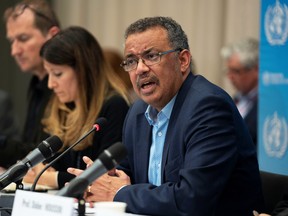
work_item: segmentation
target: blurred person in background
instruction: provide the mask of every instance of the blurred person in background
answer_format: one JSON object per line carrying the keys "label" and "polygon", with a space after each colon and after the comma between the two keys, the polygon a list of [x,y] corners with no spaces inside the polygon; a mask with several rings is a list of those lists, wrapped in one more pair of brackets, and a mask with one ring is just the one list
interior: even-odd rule
{"label": "blurred person in background", "polygon": [[233,98],[240,113],[248,127],[250,133],[253,141],[257,147],[257,136],[258,102],[258,75],[259,65],[258,67],[259,59],[259,43],[257,39],[247,38],[235,43],[224,46],[221,50],[221,55],[225,62],[225,66],[228,78],[237,91],[235,96]]}
{"label": "blurred person in background", "polygon": [[42,133],[43,129],[41,122],[44,112],[52,91],[47,88],[48,76],[43,66],[43,61],[39,54],[40,49],[45,42],[58,33],[60,26],[57,18],[50,5],[44,0],[25,0],[5,10],[4,17],[6,28],[6,35],[11,45],[11,55],[15,60],[22,72],[31,74],[32,76],[27,95],[27,102],[28,104],[26,118],[20,141],[7,137],[3,137],[0,141],[0,166],[7,168],[8,167],[14,164],[25,156],[47,137],[48,135]]}

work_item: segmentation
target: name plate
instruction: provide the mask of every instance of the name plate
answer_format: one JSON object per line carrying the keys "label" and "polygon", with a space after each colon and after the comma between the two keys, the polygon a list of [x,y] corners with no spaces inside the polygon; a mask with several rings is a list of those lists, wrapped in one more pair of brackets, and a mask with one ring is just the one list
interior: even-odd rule
{"label": "name plate", "polygon": [[50,194],[20,190],[16,190],[16,192],[12,212],[12,216],[34,215],[49,216],[73,216],[74,198],[70,198],[57,196]]}

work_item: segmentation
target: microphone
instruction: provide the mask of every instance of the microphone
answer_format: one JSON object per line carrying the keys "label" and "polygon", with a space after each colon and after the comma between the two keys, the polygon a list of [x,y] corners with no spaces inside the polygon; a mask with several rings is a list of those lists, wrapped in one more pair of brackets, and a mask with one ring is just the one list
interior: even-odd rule
{"label": "microphone", "polygon": [[127,153],[127,151],[125,147],[121,142],[117,142],[101,153],[98,159],[96,159],[92,165],[88,167],[85,171],[75,178],[66,186],[59,191],[56,195],[70,197],[79,198],[83,193],[88,186],[96,179],[108,171],[112,169],[122,160],[126,157]]}
{"label": "microphone", "polygon": [[17,163],[8,169],[5,173],[0,176],[0,190],[1,190],[13,182],[16,182],[22,179],[29,169],[33,167],[39,163],[51,157],[61,148],[63,143],[62,142],[57,136],[51,136],[39,144],[38,147],[31,152],[21,161]]}
{"label": "microphone", "polygon": [[93,132],[102,130],[102,127],[105,127],[107,123],[107,119],[103,117],[99,117],[101,118],[98,118],[92,128],[85,134],[80,138],[72,145],[64,151],[57,157],[45,166],[43,170],[37,175],[31,187],[31,191],[35,191],[36,185],[42,174],[50,167],[56,162],[64,156],[64,155],[78,144],[90,134]]}

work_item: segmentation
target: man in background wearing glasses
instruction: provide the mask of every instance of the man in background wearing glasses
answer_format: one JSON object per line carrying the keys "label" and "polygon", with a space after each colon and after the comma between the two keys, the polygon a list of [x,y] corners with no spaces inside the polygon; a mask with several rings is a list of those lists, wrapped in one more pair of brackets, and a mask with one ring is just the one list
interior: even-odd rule
{"label": "man in background wearing glasses", "polygon": [[58,20],[49,4],[44,0],[25,0],[6,10],[4,14],[4,18],[6,25],[6,35],[11,45],[11,54],[20,68],[25,73],[29,73],[33,74],[30,84],[27,97],[28,105],[25,125],[23,131],[21,142],[11,139],[6,138],[0,140],[0,166],[7,168],[18,160],[21,159],[37,146],[41,141],[48,137],[43,132],[41,122],[44,110],[48,102],[51,92],[48,88],[48,76],[45,70],[44,71],[42,60],[39,54],[40,49],[43,44],[59,31],[60,28]]}
{"label": "man in background wearing glasses", "polygon": [[[142,100],[137,100],[132,106],[125,120],[123,132],[123,141],[128,151],[128,156],[113,173],[111,171],[97,179],[89,186],[86,201],[121,201],[127,203],[127,211],[139,214],[165,216],[245,216],[252,215],[252,210],[262,209],[263,199],[256,150],[246,126],[233,101],[229,95],[221,89],[208,81],[203,76],[191,74],[191,55],[186,34],[178,23],[168,17],[151,17],[141,19],[130,25],[126,31],[124,53],[125,59],[121,65],[129,74],[134,90]],[[70,173],[78,175],[82,170],[69,168]],[[89,165],[93,162],[85,157],[84,161]]]}

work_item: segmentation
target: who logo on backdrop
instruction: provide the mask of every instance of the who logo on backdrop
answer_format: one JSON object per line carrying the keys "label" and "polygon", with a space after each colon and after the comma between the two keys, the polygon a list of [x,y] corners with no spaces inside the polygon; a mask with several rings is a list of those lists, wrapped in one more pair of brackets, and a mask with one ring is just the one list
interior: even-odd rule
{"label": "who logo on backdrop", "polygon": [[268,7],[265,13],[265,32],[267,39],[268,42],[272,45],[281,45],[285,43],[287,39],[288,31],[288,9],[286,3],[282,4],[277,0],[276,0],[275,4],[268,6]]}
{"label": "who logo on backdrop", "polygon": [[287,98],[288,86],[288,63],[287,59],[288,47],[288,0],[261,0],[260,41],[259,56],[259,107],[258,130],[258,157],[260,170],[281,174],[288,175],[287,165],[288,161],[288,102]]}
{"label": "who logo on backdrop", "polygon": [[272,116],[267,116],[264,122],[263,133],[263,135],[264,147],[267,155],[271,157],[282,158],[285,153],[286,153],[287,147],[288,136],[287,129],[287,123],[284,117],[280,117],[276,111]]}

